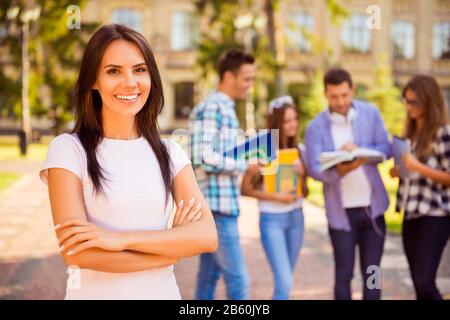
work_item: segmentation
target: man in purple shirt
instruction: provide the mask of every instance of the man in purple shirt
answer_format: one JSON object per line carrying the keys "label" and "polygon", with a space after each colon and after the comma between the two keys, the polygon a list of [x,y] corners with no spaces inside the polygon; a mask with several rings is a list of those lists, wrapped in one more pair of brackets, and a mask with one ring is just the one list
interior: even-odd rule
{"label": "man in purple shirt", "polygon": [[306,130],[307,164],[310,176],[322,182],[330,236],[333,248],[335,265],[335,299],[351,299],[351,283],[354,267],[356,246],[359,246],[361,273],[364,281],[363,299],[381,299],[381,281],[380,264],[385,236],[384,214],[389,204],[388,196],[375,163],[369,163],[361,157],[351,162],[343,163],[325,171],[321,170],[319,157],[322,152],[341,150],[351,151],[357,148],[362,148],[380,151],[387,159],[391,151],[387,133],[378,109],[369,103],[353,99],[354,88],[350,74],[342,69],[329,69],[324,78],[325,93],[329,106],[311,121]]}

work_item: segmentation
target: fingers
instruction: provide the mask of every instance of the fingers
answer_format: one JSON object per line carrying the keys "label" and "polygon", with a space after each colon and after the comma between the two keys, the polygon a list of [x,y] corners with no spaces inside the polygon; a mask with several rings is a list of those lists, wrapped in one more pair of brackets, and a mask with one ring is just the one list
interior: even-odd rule
{"label": "fingers", "polygon": [[92,232],[88,233],[83,233],[77,234],[68,239],[64,242],[61,242],[60,252],[64,251],[80,242],[84,242],[88,240],[92,240],[96,238],[96,235]]}
{"label": "fingers", "polygon": [[[184,208],[179,221],[179,224],[182,224],[187,222],[189,221],[185,221],[187,216],[191,213],[191,212],[194,207],[195,202],[195,198],[192,198],[189,202],[187,206]],[[196,210],[195,213],[197,212]]]}
{"label": "fingers", "polygon": [[67,253],[68,256],[74,255],[83,251],[90,248],[97,247],[97,242],[94,240],[88,240],[90,241],[86,241],[75,247],[68,252]]}
{"label": "fingers", "polygon": [[181,200],[178,204],[176,212],[174,217],[173,224],[174,225],[178,225],[179,220],[182,209],[184,205],[184,200]]}
{"label": "fingers", "polygon": [[58,240],[59,244],[63,243],[65,240],[71,237],[76,234],[82,233],[95,231],[97,226],[93,225],[89,225],[87,226],[83,226],[67,227],[62,230],[61,230],[59,239]]}
{"label": "fingers", "polygon": [[193,219],[200,213],[201,215],[201,210],[202,204],[199,202],[194,208],[194,209],[190,211],[190,212],[186,217],[184,222],[188,222],[187,223],[195,221],[197,221]]}
{"label": "fingers", "polygon": [[197,221],[201,218],[202,212],[201,210],[194,216],[192,221]]}

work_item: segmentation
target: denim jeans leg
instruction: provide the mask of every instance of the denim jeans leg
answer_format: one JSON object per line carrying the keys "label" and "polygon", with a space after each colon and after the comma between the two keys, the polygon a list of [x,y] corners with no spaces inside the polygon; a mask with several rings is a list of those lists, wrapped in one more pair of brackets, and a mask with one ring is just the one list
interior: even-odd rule
{"label": "denim jeans leg", "polygon": [[[360,233],[359,249],[360,253],[360,264],[363,281],[363,300],[379,300],[381,297],[381,279],[377,279],[373,277],[381,277],[381,260],[383,252],[386,228],[384,217],[383,215],[378,217],[375,221],[370,221],[368,216],[366,226]],[[376,223],[378,230],[381,234],[376,231],[371,223]]]}
{"label": "denim jeans leg", "polygon": [[218,232],[219,244],[218,250],[213,255],[214,259],[219,267],[224,276],[227,292],[228,299],[235,300],[245,300],[249,299],[248,289],[249,281],[248,273],[245,263],[242,249],[240,244],[240,240],[238,228],[237,217],[233,216],[227,216],[218,214],[214,214],[214,216]]}
{"label": "denim jeans leg", "polygon": [[294,272],[295,268],[300,252],[303,243],[304,233],[304,218],[303,213],[301,208],[296,209],[289,213],[290,215],[290,220],[289,225],[287,231],[287,244],[291,269],[291,272]]}
{"label": "denim jeans leg", "polygon": [[329,228],[329,232],[332,244],[335,264],[335,281],[334,292],[336,300],[352,300],[351,289],[351,281],[353,277],[353,272],[355,260],[355,248],[356,238],[353,231],[346,231]]}
{"label": "denim jeans leg", "polygon": [[289,220],[289,214],[269,213],[261,213],[260,218],[260,227],[262,244],[272,270],[274,279],[274,287],[273,300],[288,300],[292,284],[292,273],[289,258],[289,254],[287,242],[286,232],[288,228]]}
{"label": "denim jeans leg", "polygon": [[220,276],[220,269],[214,258],[214,253],[205,253],[200,255],[199,259],[200,259],[198,275],[197,276],[197,281],[195,297],[196,300],[214,300],[216,285],[218,280]]}

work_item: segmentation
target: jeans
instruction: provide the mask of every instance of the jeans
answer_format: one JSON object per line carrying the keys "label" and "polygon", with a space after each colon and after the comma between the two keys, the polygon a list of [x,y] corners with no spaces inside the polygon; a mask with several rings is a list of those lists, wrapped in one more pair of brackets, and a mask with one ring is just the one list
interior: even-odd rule
{"label": "jeans", "polygon": [[409,265],[412,279],[418,300],[442,300],[442,297],[436,285],[436,276],[442,254],[450,234],[450,217],[437,217],[427,216],[403,221],[403,243],[405,252]]}
{"label": "jeans", "polygon": [[293,272],[299,255],[303,240],[304,230],[304,221],[302,209],[298,208],[287,213],[275,213],[261,212],[260,219],[260,230],[262,243],[273,273],[274,279],[274,285],[273,300],[285,300],[289,299],[289,295],[292,285]]}
{"label": "jeans", "polygon": [[213,215],[218,233],[219,246],[217,251],[213,253],[205,253],[200,255],[200,265],[197,279],[197,283],[195,297],[198,300],[213,300],[217,281],[222,274],[225,281],[228,299],[235,300],[245,300],[249,298],[248,291],[249,278],[240,244],[240,240],[238,228],[237,217],[224,215],[213,211]]}
{"label": "jeans", "polygon": [[[335,283],[334,292],[336,300],[351,300],[351,281],[353,277],[353,273],[355,260],[355,247],[359,244],[360,267],[363,280],[363,300],[379,300],[381,297],[381,289],[377,284],[381,284],[381,279],[373,279],[373,274],[372,270],[379,271],[384,244],[386,227],[383,215],[373,220],[369,217],[370,211],[369,207],[345,209],[351,226],[351,231],[340,230],[329,228],[329,232],[333,248],[335,264]],[[375,276],[381,276],[381,272],[377,272]],[[375,280],[375,285],[374,284],[371,280]]]}

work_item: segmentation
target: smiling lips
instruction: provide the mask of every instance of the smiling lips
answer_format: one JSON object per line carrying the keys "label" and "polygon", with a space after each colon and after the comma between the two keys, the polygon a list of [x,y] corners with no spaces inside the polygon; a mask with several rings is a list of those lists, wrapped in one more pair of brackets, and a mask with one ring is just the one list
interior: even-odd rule
{"label": "smiling lips", "polygon": [[135,103],[138,99],[140,95],[139,92],[138,94],[122,95],[115,95],[115,97],[123,103],[127,104],[131,104]]}

